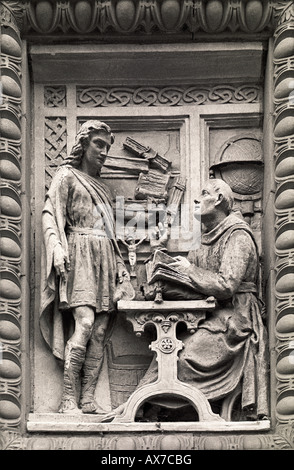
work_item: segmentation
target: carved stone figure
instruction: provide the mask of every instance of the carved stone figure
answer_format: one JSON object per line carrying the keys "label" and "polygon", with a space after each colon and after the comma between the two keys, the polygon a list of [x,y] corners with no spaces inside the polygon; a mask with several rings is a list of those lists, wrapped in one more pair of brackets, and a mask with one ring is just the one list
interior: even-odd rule
{"label": "carved stone figure", "polygon": [[[267,355],[267,334],[262,318],[262,304],[258,296],[259,261],[256,244],[250,227],[240,216],[232,212],[233,194],[229,186],[223,180],[211,179],[204,187],[199,197],[195,202],[201,209],[202,239],[200,248],[189,253],[188,257],[178,256],[174,258],[173,267],[188,276],[195,289],[205,297],[214,296],[217,302],[215,310],[207,314],[205,319],[201,320],[194,334],[184,332],[181,338],[185,345],[183,350],[179,352],[178,365],[178,377],[180,381],[191,384],[201,391],[210,402],[214,403],[223,399],[236,391],[237,387],[241,388],[241,405],[247,419],[257,419],[268,415],[268,400],[267,373],[269,365]],[[158,373],[155,357],[138,387],[156,381]],[[120,414],[124,407],[116,409],[116,414]],[[199,217],[198,207],[194,217]]]}
{"label": "carved stone figure", "polygon": [[136,255],[137,251],[137,247],[143,243],[147,237],[143,237],[143,238],[136,242],[135,237],[130,234],[128,234],[125,240],[121,238],[119,240],[127,247],[128,251],[128,256],[130,268],[130,277],[137,277],[136,273],[137,257]]}
{"label": "carved stone figure", "polygon": [[[42,334],[56,357],[64,361],[64,386],[60,412],[65,413],[97,413],[98,406],[94,399],[94,393],[103,359],[105,337],[111,314],[115,311],[116,289],[129,281],[129,275],[126,269],[116,240],[110,193],[99,175],[114,137],[108,125],[99,121],[88,121],[81,126],[71,153],[65,160],[54,177],[47,195],[43,212],[43,225],[45,252],[45,273],[42,309],[40,322]],[[79,379],[81,371],[80,409],[78,405]]]}

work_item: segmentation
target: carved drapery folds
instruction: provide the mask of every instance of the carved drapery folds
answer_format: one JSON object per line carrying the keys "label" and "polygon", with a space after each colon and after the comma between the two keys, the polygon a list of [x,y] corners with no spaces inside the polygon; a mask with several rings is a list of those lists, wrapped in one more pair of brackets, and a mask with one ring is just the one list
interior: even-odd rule
{"label": "carved drapery folds", "polygon": [[281,3],[276,10],[281,13],[279,22],[274,35],[274,93],[275,115],[274,135],[275,151],[275,177],[277,185],[275,203],[276,226],[276,330],[278,355],[277,360],[277,404],[276,411],[279,422],[284,423],[294,420],[294,386],[293,382],[294,366],[294,299],[293,295],[294,275],[294,228],[293,224],[294,204],[294,159],[293,155],[294,141],[294,122],[293,117],[294,105],[294,6],[292,2],[287,7]]}
{"label": "carved drapery folds", "polygon": [[[294,257],[294,169],[293,151],[294,141],[293,110],[294,106],[294,2],[251,0],[202,0],[115,0],[38,1],[0,1],[1,35],[1,70],[3,90],[0,127],[1,139],[0,149],[1,165],[1,222],[0,337],[3,360],[0,366],[0,426],[8,430],[0,436],[0,448],[52,449],[213,449],[293,449],[294,393],[293,377],[294,369]],[[189,40],[197,38],[197,33],[207,33],[213,36],[222,33],[252,37],[258,33],[269,35],[274,31],[274,88],[275,110],[274,143],[275,180],[277,185],[275,204],[276,224],[276,287],[275,291],[276,303],[277,394],[276,417],[278,425],[273,434],[246,435],[234,434],[219,437],[190,433],[171,435],[154,434],[135,436],[89,437],[40,436],[22,437],[19,433],[21,414],[21,356],[20,352],[21,324],[29,319],[21,317],[21,199],[21,49],[21,43],[18,25],[26,38],[54,36],[61,40],[69,36],[79,40],[92,34],[98,39],[100,35],[124,35],[135,34],[140,37],[160,33],[181,35]],[[56,107],[64,98],[62,89],[50,96],[51,106]],[[137,90],[133,90],[129,99],[133,100],[135,96],[145,100],[147,95],[138,95]],[[107,90],[103,100],[107,100]],[[180,99],[185,101],[182,93]]]}
{"label": "carved drapery folds", "polygon": [[2,94],[0,128],[0,174],[1,178],[0,201],[0,251],[1,255],[0,278],[0,303],[1,307],[0,324],[0,347],[1,351],[0,372],[0,425],[11,429],[19,427],[21,413],[20,398],[21,360],[20,356],[21,318],[20,306],[21,296],[20,274],[21,248],[21,217],[22,213],[20,191],[21,170],[20,172],[21,118],[21,42],[17,27],[9,11],[4,11],[0,5],[1,33],[2,38],[1,49],[1,66]]}

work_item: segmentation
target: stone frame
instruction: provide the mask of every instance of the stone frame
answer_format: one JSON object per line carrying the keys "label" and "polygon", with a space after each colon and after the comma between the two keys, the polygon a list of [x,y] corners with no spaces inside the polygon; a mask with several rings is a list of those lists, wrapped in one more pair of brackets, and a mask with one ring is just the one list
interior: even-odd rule
{"label": "stone frame", "polygon": [[[293,50],[294,2],[229,0],[228,2],[196,0],[155,0],[134,2],[130,1],[96,0],[80,2],[57,1],[37,2],[33,1],[0,1],[0,10],[2,41],[1,65],[7,72],[1,107],[1,157],[5,163],[1,171],[1,229],[6,242],[1,251],[1,336],[3,357],[0,387],[2,398],[0,405],[1,434],[0,445],[1,449],[160,449],[186,450],[199,449],[294,449],[294,385],[293,378],[294,330],[293,261],[293,199],[294,177],[292,152],[294,146],[293,101],[291,88],[294,78]],[[266,244],[274,246],[266,262],[267,282],[267,307],[271,311],[270,333],[274,346],[271,350],[271,391],[272,427],[269,432],[252,432],[245,434],[230,432],[165,432],[132,434],[128,432],[86,436],[77,434],[69,438],[60,433],[49,435],[33,435],[27,432],[26,421],[29,410],[26,398],[29,393],[29,323],[26,316],[30,308],[30,273],[29,266],[30,224],[30,202],[29,167],[24,157],[28,154],[30,137],[28,65],[26,43],[35,41],[91,39],[95,35],[107,37],[109,41],[145,39],[183,41],[232,38],[239,39],[258,37],[269,41],[267,84],[265,100],[265,152],[272,157],[272,167],[265,176],[265,203],[264,221],[271,229],[265,234]],[[83,3],[83,15],[80,9]]]}

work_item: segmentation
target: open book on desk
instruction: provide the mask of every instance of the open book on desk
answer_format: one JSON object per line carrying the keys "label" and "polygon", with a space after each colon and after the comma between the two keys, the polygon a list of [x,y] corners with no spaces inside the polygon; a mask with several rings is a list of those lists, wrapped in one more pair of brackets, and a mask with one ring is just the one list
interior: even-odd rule
{"label": "open book on desk", "polygon": [[159,282],[162,284],[163,293],[172,296],[182,296],[183,299],[188,298],[198,299],[205,297],[199,293],[187,274],[183,273],[170,265],[175,262],[175,259],[164,252],[157,249],[154,254],[152,260],[148,262],[147,273],[147,281],[149,285]]}

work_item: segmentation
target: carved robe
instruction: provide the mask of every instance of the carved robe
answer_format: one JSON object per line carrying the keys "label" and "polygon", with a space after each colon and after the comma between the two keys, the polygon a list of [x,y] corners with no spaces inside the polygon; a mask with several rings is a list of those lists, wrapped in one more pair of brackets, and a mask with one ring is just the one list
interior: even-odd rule
{"label": "carved robe", "polygon": [[[43,287],[40,325],[43,336],[55,356],[62,359],[71,321],[70,309],[78,306],[87,305],[93,307],[97,314],[101,312],[111,312],[115,310],[114,299],[116,285],[117,265],[123,262],[115,237],[113,215],[111,205],[111,198],[108,189],[99,178],[93,178],[80,171],[69,166],[63,166],[58,171],[53,179],[47,195],[43,212],[43,222],[44,244],[45,251],[43,271]],[[65,282],[57,278],[53,263],[53,252],[57,242],[61,245],[66,257],[69,268]]]}
{"label": "carved robe", "polygon": [[[242,407],[255,406],[257,415],[268,415],[267,394],[267,374],[269,367],[267,355],[267,337],[261,314],[261,302],[258,298],[257,290],[259,269],[258,253],[251,230],[247,223],[232,213],[212,231],[202,235],[202,243],[199,249],[189,253],[188,258],[192,264],[188,269],[189,277],[199,292],[207,296],[214,296],[217,300],[217,308],[199,324],[199,329],[192,335],[186,334],[182,337],[185,347],[179,354],[178,367],[178,377],[181,381],[192,384],[203,392],[207,398],[213,402],[226,397],[240,382],[242,391]],[[139,385],[153,381],[157,375],[157,367],[154,362]]]}

